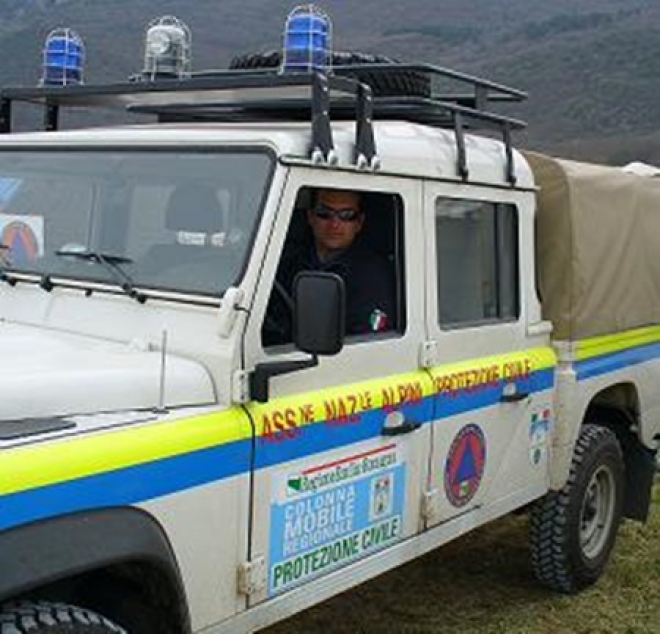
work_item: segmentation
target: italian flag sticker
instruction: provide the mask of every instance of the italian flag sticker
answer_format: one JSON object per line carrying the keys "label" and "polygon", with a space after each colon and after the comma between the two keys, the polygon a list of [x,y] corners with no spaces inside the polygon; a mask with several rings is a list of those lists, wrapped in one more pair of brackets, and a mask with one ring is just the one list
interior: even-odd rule
{"label": "italian flag sticker", "polygon": [[370,323],[371,330],[375,332],[380,331],[386,328],[387,322],[387,315],[382,311],[376,308],[371,314],[369,319]]}

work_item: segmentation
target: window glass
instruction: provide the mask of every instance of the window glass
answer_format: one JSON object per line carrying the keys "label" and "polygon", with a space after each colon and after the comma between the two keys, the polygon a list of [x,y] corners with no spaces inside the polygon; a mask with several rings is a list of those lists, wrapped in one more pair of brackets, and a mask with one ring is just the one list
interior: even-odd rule
{"label": "window glass", "polygon": [[435,202],[439,315],[440,325],[444,327],[460,327],[479,323],[514,320],[519,316],[518,281],[518,225],[516,208],[512,205],[478,201],[440,198]]}
{"label": "window glass", "polygon": [[131,279],[136,287],[221,296],[228,286],[238,283],[242,274],[265,197],[272,169],[272,159],[267,153],[259,151],[231,151],[201,152],[181,150],[145,151],[58,151],[13,151],[0,153],[0,238],[4,246],[6,268],[22,272],[116,284],[121,275],[98,263],[75,255],[92,251],[109,255]]}
{"label": "window glass", "polygon": [[[300,190],[292,216],[262,331],[262,340],[265,347],[292,343],[292,287],[296,274],[304,270],[321,271],[337,274],[344,280],[346,295],[346,333],[349,338],[398,333],[405,331],[405,298],[403,244],[403,201],[399,195],[324,189],[320,190],[307,187]],[[354,219],[350,212],[355,206],[360,215]]]}

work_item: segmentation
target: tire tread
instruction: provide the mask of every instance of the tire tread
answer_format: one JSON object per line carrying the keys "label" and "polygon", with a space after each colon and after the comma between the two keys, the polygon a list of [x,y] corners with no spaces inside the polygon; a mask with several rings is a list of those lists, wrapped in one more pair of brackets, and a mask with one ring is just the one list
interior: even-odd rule
{"label": "tire tread", "polygon": [[54,634],[127,634],[125,630],[104,617],[88,609],[57,602],[26,602],[7,604],[0,613],[0,634],[36,634],[40,632]]}
{"label": "tire tread", "polygon": [[[570,545],[571,533],[569,510],[572,500],[572,493],[582,476],[585,465],[592,453],[606,445],[615,443],[621,460],[621,451],[615,436],[609,429],[593,424],[584,424],[577,441],[567,483],[561,491],[550,492],[533,506],[530,516],[530,551],[532,567],[538,580],[549,587],[563,593],[572,594],[594,582],[595,578],[587,578],[576,571],[573,563]],[[614,532],[618,526],[618,518],[615,517]]]}

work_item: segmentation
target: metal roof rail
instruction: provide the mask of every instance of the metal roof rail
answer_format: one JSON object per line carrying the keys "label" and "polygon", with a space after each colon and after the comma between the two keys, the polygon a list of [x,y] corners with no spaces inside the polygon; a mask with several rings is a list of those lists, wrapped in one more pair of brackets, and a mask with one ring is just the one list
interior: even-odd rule
{"label": "metal roof rail", "polygon": [[229,71],[206,76],[149,82],[129,82],[101,85],[11,87],[0,90],[0,133],[11,133],[12,102],[23,102],[41,105],[44,109],[44,130],[58,130],[60,107],[75,107],[122,108],[129,111],[156,114],[161,121],[173,118],[192,120],[200,118],[211,118],[217,121],[258,119],[257,110],[272,112],[275,107],[285,116],[292,103],[297,110],[303,105],[312,126],[312,145],[310,154],[315,161],[334,162],[334,149],[330,120],[331,105],[339,96],[351,105],[356,121],[355,162],[361,166],[375,166],[376,160],[371,117],[372,97],[370,88],[353,79],[320,73],[306,74],[269,74],[238,71]]}
{"label": "metal roof rail", "polygon": [[[457,148],[457,175],[464,180],[468,180],[469,174],[464,136],[466,127],[477,129],[486,129],[500,133],[505,149],[506,169],[505,178],[513,187],[517,180],[515,173],[511,132],[526,127],[525,122],[493,111],[491,106],[496,103],[522,102],[527,99],[527,93],[512,87],[457,71],[429,64],[367,64],[363,65],[337,66],[332,69],[338,75],[371,74],[418,73],[429,80],[429,94],[424,96],[375,96],[374,101],[374,117],[403,119],[435,127],[454,129]],[[443,84],[469,90],[464,92],[442,90]]]}
{"label": "metal roof rail", "polygon": [[[463,73],[427,64],[361,64],[347,66],[335,66],[332,73],[283,74],[271,69],[200,72],[187,79],[172,79],[149,82],[127,82],[107,85],[47,86],[27,88],[7,88],[0,91],[0,132],[11,132],[12,103],[16,101],[40,104],[44,107],[44,129],[57,130],[60,107],[79,107],[124,108],[128,111],[155,114],[161,122],[202,120],[229,121],[310,120],[312,129],[311,158],[317,162],[333,163],[336,159],[329,116],[339,119],[354,119],[356,123],[354,162],[360,168],[379,166],[372,124],[374,119],[399,119],[454,130],[457,147],[457,175],[467,181],[469,175],[464,136],[465,128],[494,130],[502,135],[506,156],[506,180],[513,185],[516,181],[510,132],[525,126],[525,122],[494,112],[492,103],[523,101],[527,95],[522,91]],[[428,95],[375,95],[363,77],[376,78],[394,73],[411,73],[424,77],[428,83]],[[443,82],[468,87],[468,92],[439,91],[435,85]]]}

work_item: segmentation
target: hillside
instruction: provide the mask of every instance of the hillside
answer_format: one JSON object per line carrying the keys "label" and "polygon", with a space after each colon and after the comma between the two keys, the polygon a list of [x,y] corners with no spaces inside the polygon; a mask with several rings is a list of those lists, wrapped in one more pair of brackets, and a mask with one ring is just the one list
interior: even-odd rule
{"label": "hillside", "polygon": [[[403,3],[390,0],[327,0],[321,4],[334,20],[335,48],[384,53],[409,61],[424,61],[472,72],[527,90],[531,99],[514,114],[529,121],[529,129],[520,141],[527,145],[605,160],[625,160],[629,157],[660,161],[660,146],[654,132],[660,129],[660,81],[660,33],[655,26],[660,20],[660,3],[653,0],[556,0],[552,4],[539,0],[410,0]],[[295,2],[276,0],[164,0],[154,12],[154,3],[142,0],[3,0],[0,9],[0,83],[36,83],[39,76],[40,50],[48,29],[65,25],[76,29],[86,40],[88,52],[87,81],[120,80],[141,69],[143,27],[152,17],[171,13],[186,21],[193,31],[195,69],[225,66],[235,53],[278,48],[284,18]]]}

